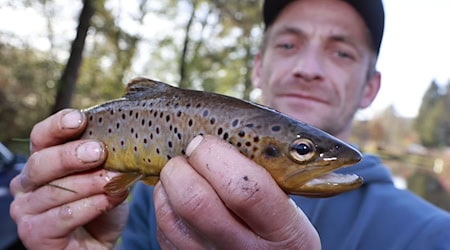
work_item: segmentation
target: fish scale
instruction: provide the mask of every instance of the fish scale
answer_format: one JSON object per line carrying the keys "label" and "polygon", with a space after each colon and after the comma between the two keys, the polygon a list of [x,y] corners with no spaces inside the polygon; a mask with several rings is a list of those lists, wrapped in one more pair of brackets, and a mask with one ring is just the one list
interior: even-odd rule
{"label": "fish scale", "polygon": [[311,180],[340,167],[355,163],[361,159],[360,153],[347,144],[320,130],[298,121],[274,110],[261,105],[218,94],[177,88],[163,83],[143,78],[138,78],[131,81],[128,85],[126,94],[122,97],[84,110],[88,119],[88,125],[82,138],[91,138],[100,140],[105,143],[108,155],[103,168],[124,173],[112,179],[104,188],[109,194],[123,191],[138,180],[142,180],[148,184],[153,184],[157,181],[160,171],[171,158],[180,155],[184,155],[186,146],[196,135],[203,134],[215,135],[236,146],[241,153],[267,169],[281,188],[289,193],[311,196],[328,196],[356,188],[362,183],[362,179],[353,177],[345,183],[325,183],[305,185]]}

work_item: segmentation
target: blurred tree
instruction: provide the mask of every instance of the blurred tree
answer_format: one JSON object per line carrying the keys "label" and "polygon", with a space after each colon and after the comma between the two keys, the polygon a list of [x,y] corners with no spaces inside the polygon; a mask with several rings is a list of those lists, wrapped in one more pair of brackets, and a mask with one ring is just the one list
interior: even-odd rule
{"label": "blurred tree", "polygon": [[450,108],[450,98],[449,85],[444,89],[440,88],[436,81],[432,81],[422,100],[422,103],[417,117],[415,121],[414,126],[418,134],[422,144],[428,147],[439,147],[450,146],[450,115],[448,111]]}
{"label": "blurred tree", "polygon": [[[72,103],[72,99],[79,73],[82,61],[82,56],[89,27],[90,27],[91,19],[95,12],[95,4],[96,0],[83,0],[83,6],[79,18],[76,36],[72,43],[70,55],[60,80],[58,81],[57,88],[57,92],[54,105],[52,111],[54,113],[64,108],[70,107]],[[101,5],[103,1],[96,1]]]}
{"label": "blurred tree", "polygon": [[54,84],[53,75],[48,73],[55,69],[61,70],[61,65],[47,59],[45,55],[25,45],[24,48],[19,48],[9,45],[0,43],[0,115],[1,119],[0,126],[0,141],[7,142],[14,138],[27,138],[32,125],[46,116],[54,97],[54,93],[53,88]]}
{"label": "blurred tree", "polygon": [[[187,1],[166,2],[169,13],[179,13],[174,15],[182,16],[182,12],[186,15],[186,8],[190,9],[184,22],[176,27],[174,32],[184,34],[183,39],[178,39],[173,34],[160,38],[158,45],[159,50],[155,52],[163,62],[167,59],[167,63],[162,62],[164,69],[161,68],[160,72],[169,71],[173,64],[173,54],[167,54],[167,50],[171,50],[179,59],[178,64],[179,74],[176,78],[180,87],[198,89],[235,95],[249,100],[251,88],[251,67],[253,56],[258,46],[258,41],[262,34],[261,30],[258,0],[248,1],[219,1],[185,0]],[[161,18],[167,18],[166,12]]]}

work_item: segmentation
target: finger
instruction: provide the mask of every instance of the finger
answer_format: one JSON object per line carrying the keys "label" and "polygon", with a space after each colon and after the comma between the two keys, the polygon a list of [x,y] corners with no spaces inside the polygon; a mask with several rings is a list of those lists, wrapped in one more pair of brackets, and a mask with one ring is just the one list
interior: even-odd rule
{"label": "finger", "polygon": [[[235,244],[242,242],[254,242],[256,236],[233,215],[229,211],[206,180],[201,176],[192,168],[184,157],[176,157],[169,161],[163,169],[160,177],[165,193],[159,192],[157,197],[165,202],[160,203],[158,208],[160,219],[158,224],[171,243],[177,246],[182,246],[183,239],[190,239],[197,240],[199,239],[191,236],[191,232],[186,233],[185,229],[191,228],[200,234],[203,240],[202,245],[213,244],[217,246],[227,247],[231,249],[244,246]],[[168,222],[169,226],[166,227],[164,222]],[[183,227],[184,222],[189,227]],[[157,201],[155,198],[155,206]]]}
{"label": "finger", "polygon": [[87,124],[84,113],[78,110],[69,109],[65,109],[60,111],[57,113],[38,123],[34,126],[31,132],[30,139],[31,142],[30,149],[32,153],[36,152],[42,149],[47,147],[52,146],[66,142],[69,139],[74,138],[82,133]]}
{"label": "finger", "polygon": [[19,215],[26,214],[39,214],[52,208],[84,198],[95,195],[104,193],[103,187],[109,180],[117,174],[103,169],[96,169],[95,171],[85,172],[81,174],[68,176],[51,182],[52,185],[44,185],[32,192],[28,192],[18,196],[16,198],[11,205],[11,214],[13,218],[17,218]]}
{"label": "finger", "polygon": [[262,167],[258,165],[241,154],[230,144],[211,136],[198,136],[189,145],[186,151],[189,163],[208,181],[229,209],[230,209],[236,214],[255,232],[263,238],[270,241],[285,241],[287,235],[291,236],[296,229],[303,226],[312,227],[304,214],[294,206],[286,194],[281,190],[267,171]]}
{"label": "finger", "polygon": [[160,181],[155,187],[154,192],[154,199],[156,219],[158,231],[157,237],[161,247],[164,249],[176,249],[176,246],[183,246],[187,249],[200,249],[203,241],[200,236],[193,231],[174,211],[172,208],[165,190]]}
{"label": "finger", "polygon": [[[126,195],[122,197],[109,197],[102,194],[100,195],[96,195],[57,207],[51,209],[37,216],[31,215],[23,216],[16,220],[19,235],[21,239],[26,239],[27,245],[31,245],[35,242],[50,241],[55,241],[48,245],[59,245],[64,246],[70,238],[66,237],[76,229],[92,221],[96,218],[105,213],[121,202],[126,199]],[[79,235],[79,237],[87,237],[87,235]]]}
{"label": "finger", "polygon": [[107,153],[103,144],[96,141],[81,140],[83,141],[74,141],[58,146],[50,147],[34,153],[31,155],[20,174],[13,179],[10,184],[11,191],[13,195],[17,195],[19,193],[30,191],[48,183],[53,180],[66,176],[72,173],[83,171],[99,166],[106,158]]}

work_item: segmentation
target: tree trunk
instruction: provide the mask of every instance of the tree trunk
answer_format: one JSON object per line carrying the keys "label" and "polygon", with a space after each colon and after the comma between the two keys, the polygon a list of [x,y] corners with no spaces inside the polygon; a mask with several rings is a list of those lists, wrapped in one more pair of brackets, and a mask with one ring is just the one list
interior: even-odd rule
{"label": "tree trunk", "polygon": [[95,12],[94,4],[95,0],[83,0],[83,7],[80,14],[79,19],[79,23],[77,29],[77,33],[71,47],[71,52],[67,63],[60,80],[59,79],[57,93],[54,106],[52,112],[54,113],[60,110],[71,106],[72,97],[74,92],[80,69],[82,61],[82,55],[88,30],[90,26],[90,21]]}
{"label": "tree trunk", "polygon": [[186,70],[187,64],[187,55],[189,47],[189,44],[190,40],[189,35],[191,28],[192,25],[195,18],[196,9],[196,5],[193,1],[192,7],[192,11],[188,22],[185,29],[185,37],[184,39],[182,53],[180,57],[179,75],[180,75],[179,83],[179,87],[183,88],[187,88],[189,84],[187,83],[185,78],[187,69]]}

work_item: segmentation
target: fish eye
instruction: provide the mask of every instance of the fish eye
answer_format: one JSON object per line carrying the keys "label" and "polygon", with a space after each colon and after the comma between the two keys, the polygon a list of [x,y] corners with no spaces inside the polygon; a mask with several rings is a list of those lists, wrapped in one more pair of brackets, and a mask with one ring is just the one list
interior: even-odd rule
{"label": "fish eye", "polygon": [[293,159],[299,162],[304,162],[309,160],[313,158],[316,152],[316,149],[312,141],[308,139],[304,138],[298,138],[291,143],[290,148],[290,154]]}

